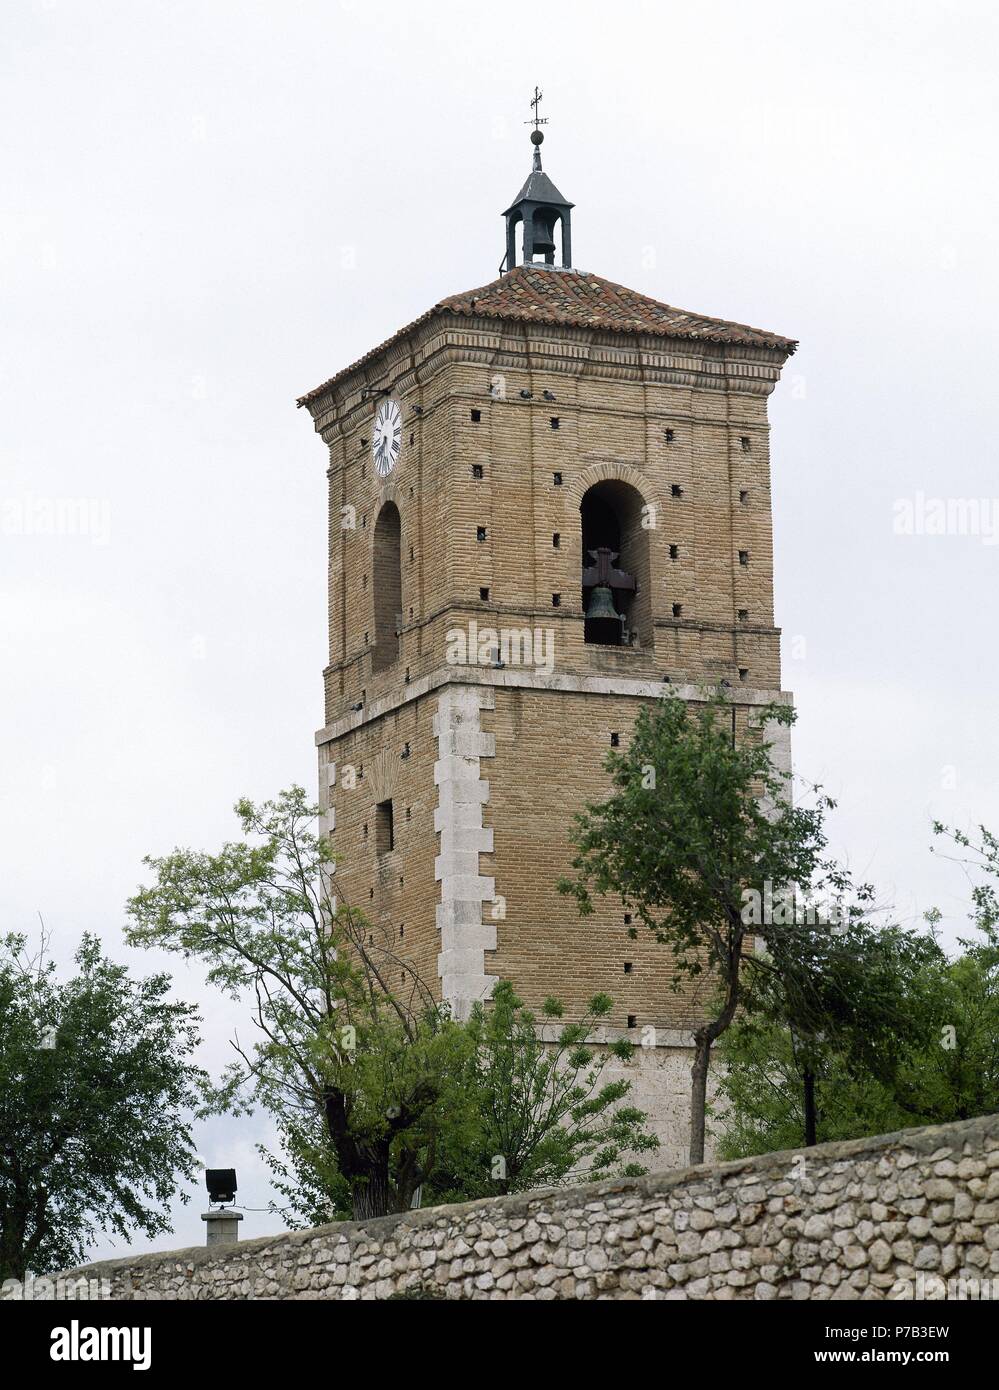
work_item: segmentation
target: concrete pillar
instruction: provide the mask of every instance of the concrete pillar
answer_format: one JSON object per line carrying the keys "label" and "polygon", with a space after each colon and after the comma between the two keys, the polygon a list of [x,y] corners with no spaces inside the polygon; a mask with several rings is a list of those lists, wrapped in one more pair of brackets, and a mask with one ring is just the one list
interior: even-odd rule
{"label": "concrete pillar", "polygon": [[238,1239],[238,1224],[243,1218],[243,1213],[228,1209],[217,1209],[202,1213],[201,1219],[207,1223],[207,1246],[236,1243]]}

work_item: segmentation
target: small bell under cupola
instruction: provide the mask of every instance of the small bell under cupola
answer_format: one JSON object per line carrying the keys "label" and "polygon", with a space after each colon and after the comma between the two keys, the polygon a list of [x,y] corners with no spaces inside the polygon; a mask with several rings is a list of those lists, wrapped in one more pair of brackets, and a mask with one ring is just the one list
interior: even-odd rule
{"label": "small bell under cupola", "polygon": [[[542,168],[540,147],[544,139],[544,132],[539,128],[548,121],[538,115],[542,93],[536,88],[532,106],[536,109],[530,138],[534,148],[532,171],[517,197],[504,214],[507,231],[506,257],[500,272],[513,270],[517,264],[545,266],[555,269],[555,228],[560,227],[561,247],[561,269],[571,269],[571,210],[574,205],[565,199]],[[522,256],[517,261],[516,232],[518,223],[522,224]]]}

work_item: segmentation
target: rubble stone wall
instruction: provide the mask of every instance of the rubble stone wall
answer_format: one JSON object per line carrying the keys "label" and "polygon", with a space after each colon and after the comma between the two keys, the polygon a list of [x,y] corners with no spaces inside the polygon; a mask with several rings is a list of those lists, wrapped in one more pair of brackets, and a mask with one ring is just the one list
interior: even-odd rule
{"label": "rubble stone wall", "polygon": [[243,1241],[236,1245],[151,1254],[92,1265],[61,1277],[104,1281],[113,1299],[383,1299],[395,1296],[458,1299],[789,1299],[999,1297],[999,1115],[974,1120],[622,1180],[437,1208]]}

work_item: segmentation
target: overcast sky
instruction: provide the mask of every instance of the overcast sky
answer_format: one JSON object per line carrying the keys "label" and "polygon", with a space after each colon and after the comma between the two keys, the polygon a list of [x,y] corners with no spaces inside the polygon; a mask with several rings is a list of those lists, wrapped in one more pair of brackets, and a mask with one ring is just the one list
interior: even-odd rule
{"label": "overcast sky", "polygon": [[[795,769],[836,795],[835,849],[910,921],[937,904],[951,940],[968,912],[961,871],[929,855],[931,818],[999,827],[996,546],[986,534],[897,535],[900,504],[940,498],[976,501],[991,536],[998,536],[995,403],[997,14],[988,0],[659,3],[554,0],[529,8],[453,2],[8,1],[0,21],[0,253],[4,288],[0,348],[0,929],[33,930],[42,911],[62,961],[88,928],[138,971],[163,962],[121,945],[122,904],[142,878],[141,857],[179,844],[210,848],[235,831],[231,803],[299,781],[312,789],[325,657],[325,449],[294,400],[444,296],[493,280],[504,249],[501,215],[531,168],[526,121],[535,82],[546,94],[545,168],[571,201],[576,265],[686,309],[751,323],[802,341],[771,401],[777,621],[784,629],[784,686],[796,696]],[[252,1147],[267,1129],[263,1120],[218,1122],[198,1133],[208,1163],[237,1167],[245,1205],[265,1208],[270,1190]],[[239,1009],[219,1006],[194,972],[171,960],[180,995],[210,1004],[204,1062],[220,1068]],[[158,1247],[204,1242],[199,1191]],[[44,508],[86,503],[84,534],[44,534]],[[281,1228],[278,1219],[248,1213],[243,1237]]]}

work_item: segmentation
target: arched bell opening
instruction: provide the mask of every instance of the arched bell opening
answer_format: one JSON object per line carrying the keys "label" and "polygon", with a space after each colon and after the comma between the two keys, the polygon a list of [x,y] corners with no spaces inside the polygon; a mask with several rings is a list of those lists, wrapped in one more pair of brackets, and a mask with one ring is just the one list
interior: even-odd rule
{"label": "arched bell opening", "polygon": [[394,663],[400,655],[400,630],[403,618],[402,606],[401,520],[397,506],[393,502],[386,502],[379,512],[374,529],[372,573],[375,641],[371,669],[378,671]]}
{"label": "arched bell opening", "polygon": [[585,643],[593,645],[612,646],[652,646],[652,627],[650,601],[648,530],[643,526],[643,499],[634,487],[616,480],[605,480],[588,489],[580,505],[582,541],[582,595]]}
{"label": "arched bell opening", "polygon": [[[531,261],[551,265],[555,264],[556,252],[559,248],[556,243],[556,228],[558,228],[560,243],[562,236],[562,214],[558,209],[551,207],[538,207],[534,211],[531,221]],[[525,247],[525,262],[527,257]]]}

